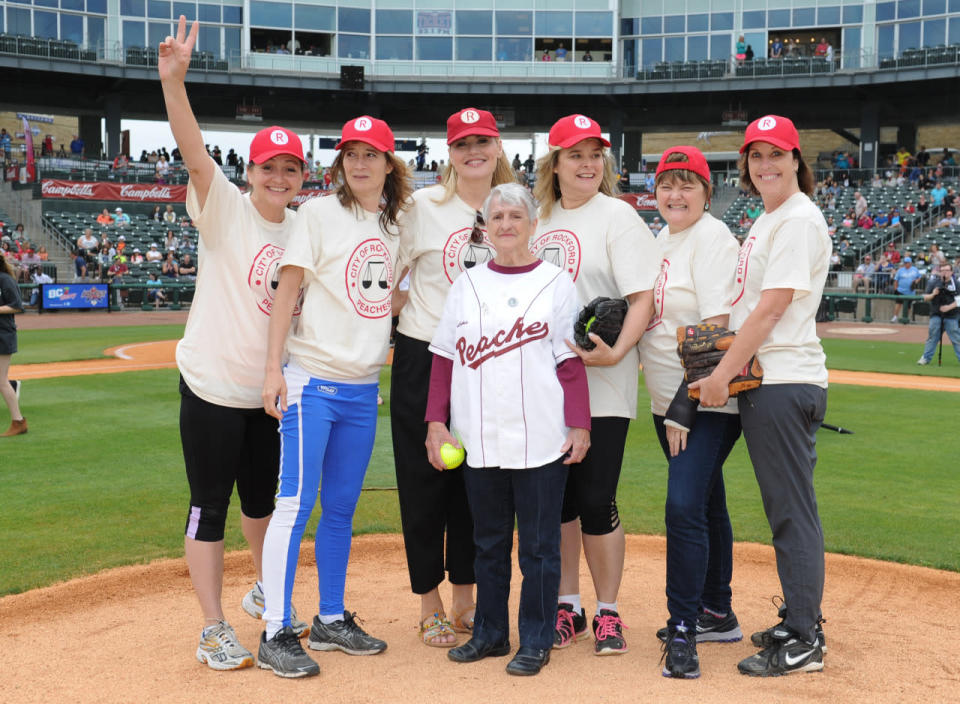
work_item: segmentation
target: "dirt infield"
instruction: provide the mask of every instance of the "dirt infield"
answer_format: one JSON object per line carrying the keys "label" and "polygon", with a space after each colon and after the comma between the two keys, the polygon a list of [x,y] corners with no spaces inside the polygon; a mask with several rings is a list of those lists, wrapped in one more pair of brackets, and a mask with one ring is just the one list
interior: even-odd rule
{"label": "dirt infield", "polygon": [[[699,648],[703,676],[695,683],[660,677],[660,649],[653,632],[665,622],[665,542],[662,537],[627,535],[627,559],[620,601],[630,652],[621,657],[596,658],[588,640],[555,654],[541,677],[513,678],[503,673],[506,657],[469,665],[450,663],[444,650],[420,645],[417,639],[418,600],[409,590],[402,540],[397,534],[355,537],[347,581],[347,606],[363,617],[367,629],[390,644],[385,654],[361,659],[337,653],[312,653],[321,666],[321,677],[290,681],[259,670],[215,673],[193,659],[202,618],[182,558],[119,569],[0,599],[0,643],[5,665],[0,682],[0,702],[181,702],[185,701],[266,702],[287,698],[355,703],[428,702],[483,704],[495,702],[735,702],[739,704],[778,702],[956,702],[960,688],[960,665],[950,650],[960,638],[960,624],[948,614],[960,591],[960,574],[832,554],[828,555],[823,608],[828,651],[824,673],[758,680],[737,675],[736,662],[754,651],[747,640],[736,644],[704,644]],[[734,606],[746,634],[773,624],[776,615],[769,599],[779,591],[772,547],[738,543],[734,550]],[[10,373],[24,379],[68,373],[89,374],[172,366],[174,341],[110,348],[117,358],[62,365],[18,365]],[[255,651],[262,625],[241,611],[240,600],[255,578],[247,553],[228,554],[224,582],[224,607],[242,642]],[[958,379],[831,372],[831,383],[845,383],[960,390]],[[315,612],[316,576],[312,545],[303,546],[294,598],[304,617]],[[157,313],[98,315],[91,324],[163,322]],[[926,337],[919,326],[874,326],[890,328],[873,338],[915,342],[899,336]],[[581,575],[587,609],[594,608],[585,563]],[[515,563],[511,617],[516,615],[519,571]],[[30,316],[31,322],[61,316]],[[79,316],[69,316],[70,327],[78,324]]]}
{"label": "dirt infield", "polygon": [[[193,659],[202,619],[182,559],[110,570],[90,577],[0,599],[0,641],[7,673],[0,681],[0,701],[10,704],[25,702],[231,702],[316,701],[349,703],[436,702],[467,704],[497,702],[736,702],[740,704],[779,702],[954,702],[960,687],[960,669],[950,647],[960,639],[960,625],[946,613],[960,591],[960,574],[828,554],[823,608],[828,649],[823,673],[759,680],[738,675],[735,662],[755,651],[747,640],[734,644],[704,644],[699,648],[703,676],[696,682],[669,680],[660,676],[660,648],[653,632],[665,622],[665,540],[659,537],[628,536],[626,567],[619,605],[627,624],[630,652],[620,657],[596,658],[587,639],[555,654],[543,674],[532,679],[509,677],[503,670],[508,658],[496,658],[469,665],[451,664],[442,650],[417,643],[418,598],[410,594],[401,537],[393,534],[355,537],[347,584],[347,605],[363,618],[366,629],[389,643],[385,654],[367,658],[310,651],[321,666],[321,676],[305,680],[283,680],[264,670],[216,673]],[[746,633],[772,624],[776,613],[769,600],[779,589],[772,548],[753,544],[735,545],[734,607]],[[239,552],[228,555],[224,587],[225,612],[243,643],[254,650],[263,626],[240,610],[240,600],[254,578],[248,555]],[[314,612],[317,586],[311,545],[303,547],[294,598],[304,616]],[[515,587],[510,612],[515,619],[517,600]],[[585,586],[590,581],[584,567],[581,578]],[[515,586],[520,574],[514,563]]]}

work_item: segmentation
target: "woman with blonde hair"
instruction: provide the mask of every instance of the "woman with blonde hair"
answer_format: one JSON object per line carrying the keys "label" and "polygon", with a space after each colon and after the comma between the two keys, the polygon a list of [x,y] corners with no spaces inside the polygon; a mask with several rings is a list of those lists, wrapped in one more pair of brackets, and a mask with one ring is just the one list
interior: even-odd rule
{"label": "woman with blonde hair", "polygon": [[627,652],[617,600],[623,569],[625,546],[624,532],[616,508],[616,493],[629,423],[636,415],[639,358],[636,347],[653,312],[653,290],[661,262],[651,231],[627,202],[618,199],[612,160],[599,125],[585,115],[571,115],[556,121],[549,133],[550,152],[539,160],[534,194],[540,204],[540,221],[531,247],[540,259],[559,265],[574,279],[580,307],[598,297],[625,298],[629,306],[622,329],[613,347],[592,333],[593,350],[574,349],[587,366],[593,440],[585,459],[569,471],[562,516],[562,569],[554,647],[564,648],[587,632],[586,614],[580,603],[579,564],[581,540],[597,596],[597,610],[592,622],[596,655],[612,655]]}
{"label": "woman with blonde hair", "polygon": [[[451,115],[446,123],[450,162],[440,184],[416,191],[410,215],[410,235],[402,248],[401,259],[409,265],[410,285],[408,299],[400,311],[393,358],[390,400],[394,455],[405,547],[412,591],[421,596],[420,637],[425,645],[448,648],[457,644],[456,632],[471,632],[474,608],[474,556],[473,533],[462,468],[439,472],[430,465],[424,443],[427,428],[425,420],[432,356],[428,348],[436,330],[449,289],[459,273],[493,259],[495,254],[479,210],[494,186],[515,181],[515,175],[503,150],[495,120],[489,111],[467,107]],[[447,577],[453,587],[449,614],[445,609],[438,587]]]}
{"label": "woman with blonde hair", "polygon": [[[265,630],[261,637],[258,666],[285,678],[316,675],[320,668],[301,648],[292,630],[291,598],[303,534],[318,497],[322,508],[315,536],[316,569],[318,573],[319,613],[313,619],[307,646],[317,651],[338,650],[354,655],[372,655],[384,651],[388,644],[365,633],[353,613],[343,607],[354,514],[373,447],[376,430],[379,373],[387,357],[391,318],[391,292],[395,284],[402,211],[407,207],[412,188],[406,165],[394,155],[395,139],[387,122],[365,115],[346,122],[331,171],[338,190],[331,196],[310,200],[301,207],[288,245],[277,265],[279,277],[270,321],[262,398],[265,412],[280,420],[281,456],[276,507],[264,540]],[[303,286],[302,312],[297,326],[292,324]]]}

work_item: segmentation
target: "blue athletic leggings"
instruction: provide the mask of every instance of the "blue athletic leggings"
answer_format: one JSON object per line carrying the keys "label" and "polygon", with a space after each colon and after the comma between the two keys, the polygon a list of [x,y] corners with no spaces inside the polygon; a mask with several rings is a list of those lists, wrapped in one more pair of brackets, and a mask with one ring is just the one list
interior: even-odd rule
{"label": "blue athletic leggings", "polygon": [[341,615],[344,610],[344,588],[351,543],[353,517],[374,443],[377,415],[377,383],[355,384],[328,381],[312,377],[292,361],[283,371],[288,390],[288,408],[280,424],[281,446],[279,485],[275,509],[266,534],[263,555],[263,581],[268,637],[290,622],[290,604],[302,537],[319,493],[321,513],[316,532],[315,547],[318,576],[320,615]]}

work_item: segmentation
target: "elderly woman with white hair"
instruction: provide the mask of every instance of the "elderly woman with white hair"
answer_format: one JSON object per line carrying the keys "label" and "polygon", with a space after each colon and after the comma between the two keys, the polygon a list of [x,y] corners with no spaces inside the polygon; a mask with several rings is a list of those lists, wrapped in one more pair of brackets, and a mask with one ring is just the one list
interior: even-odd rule
{"label": "elderly woman with white hair", "polygon": [[[428,458],[438,470],[446,469],[440,450],[445,442],[466,449],[465,485],[473,519],[476,554],[477,606],[472,639],[448,652],[452,661],[469,662],[510,653],[508,604],[514,520],[518,524],[520,568],[523,574],[519,613],[520,648],[506,670],[513,675],[535,675],[550,660],[560,576],[560,515],[569,465],[581,461],[589,446],[590,413],[588,387],[583,362],[567,345],[578,310],[576,289],[567,272],[532,255],[529,242],[537,227],[536,204],[528,192],[516,183],[494,187],[483,206],[482,214],[496,254],[494,259],[464,271],[451,287],[430,350],[434,355],[426,417]],[[448,408],[453,435],[445,425]]]}

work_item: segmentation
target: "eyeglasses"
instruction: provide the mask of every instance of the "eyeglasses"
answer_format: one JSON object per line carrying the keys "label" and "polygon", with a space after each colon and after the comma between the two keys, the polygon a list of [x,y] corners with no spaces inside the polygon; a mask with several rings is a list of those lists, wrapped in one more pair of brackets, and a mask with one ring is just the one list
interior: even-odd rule
{"label": "eyeglasses", "polygon": [[479,244],[483,242],[483,231],[481,228],[485,228],[485,221],[480,211],[476,212],[475,220],[470,235],[470,243]]}

